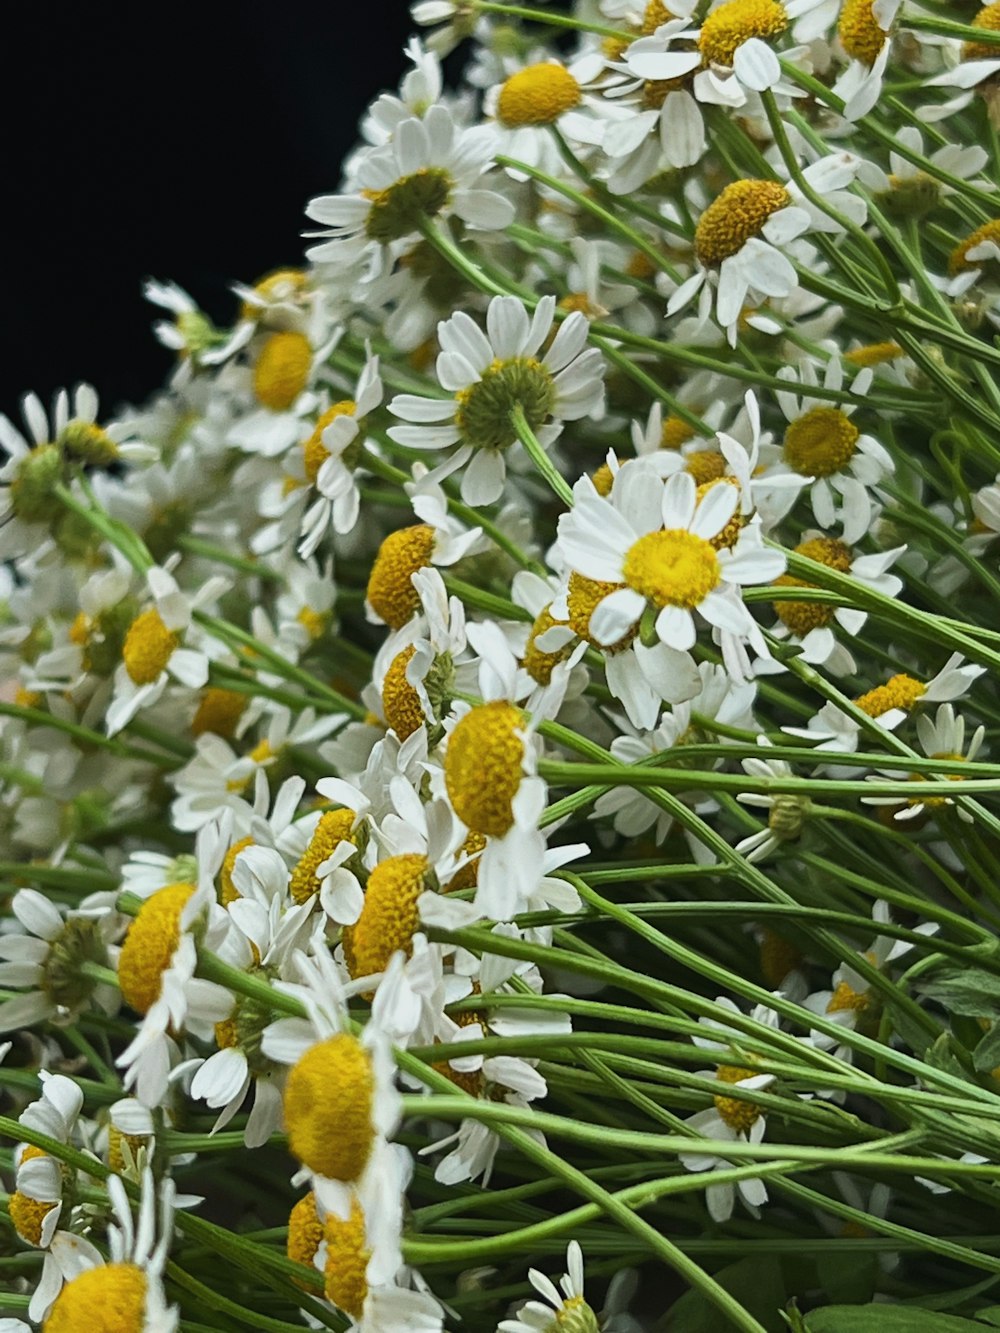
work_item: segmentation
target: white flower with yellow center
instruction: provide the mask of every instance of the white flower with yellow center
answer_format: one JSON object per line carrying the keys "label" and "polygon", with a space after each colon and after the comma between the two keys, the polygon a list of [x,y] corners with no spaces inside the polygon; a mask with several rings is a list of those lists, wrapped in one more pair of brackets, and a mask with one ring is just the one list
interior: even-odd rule
{"label": "white flower with yellow center", "polygon": [[403,121],[409,118],[421,116],[442,97],[443,77],[439,56],[432,50],[425,50],[419,38],[414,36],[407,43],[404,53],[414,67],[407,70],[400,83],[398,93],[383,93],[370,104],[360,125],[360,132],[366,142],[375,145],[383,144],[391,139]]}
{"label": "white flower with yellow center", "polygon": [[[15,1186],[7,1204],[10,1220],[20,1239],[33,1247],[48,1250],[53,1241],[63,1208],[64,1168],[58,1159],[28,1143],[20,1143],[14,1152]],[[18,1121],[29,1129],[46,1135],[65,1145],[70,1142],[83,1104],[83,1095],[78,1085],[68,1078],[42,1071],[39,1076],[42,1082],[42,1097],[25,1108]],[[37,1318],[40,1301],[47,1307],[62,1281],[60,1270],[47,1255],[40,1285],[43,1295],[33,1297],[33,1318]]]}
{"label": "white flower with yellow center", "polygon": [[154,334],[162,345],[177,353],[191,369],[200,366],[220,365],[247,344],[253,332],[252,326],[245,324],[239,325],[229,334],[216,328],[211,319],[203,313],[189,293],[173,282],[163,282],[150,278],[144,283],[143,292],[145,299],[160,308],[169,311],[173,317],[173,321],[159,320],[153,326]]}
{"label": "white flower with yellow center", "polygon": [[567,1247],[567,1272],[560,1278],[558,1288],[546,1275],[535,1269],[529,1270],[529,1279],[532,1285],[548,1304],[530,1300],[518,1309],[516,1317],[502,1320],[497,1327],[497,1333],[549,1333],[557,1328],[561,1333],[599,1333],[598,1318],[584,1299],[584,1268],[582,1251],[579,1243],[574,1240]]}
{"label": "white flower with yellow center", "polygon": [[290,1066],[283,1093],[284,1120],[289,1149],[303,1167],[295,1182],[309,1179],[322,1206],[346,1221],[358,1193],[363,1199],[378,1186],[378,1144],[392,1135],[398,1126],[401,1104],[395,1086],[395,1070],[388,1041],[376,1022],[369,1019],[359,1039],[347,1031],[347,976],[338,967],[322,942],[317,941],[316,950],[310,957],[298,952],[292,959],[301,981],[277,983],[282,990],[300,1000],[307,1011],[308,1019],[287,1018],[272,1022],[262,1033],[261,1050],[268,1059]]}
{"label": "white flower with yellow center", "polygon": [[[798,840],[811,813],[812,803],[805,795],[757,793],[737,793],[736,799],[742,804],[766,810],[768,814],[766,826],[738,842],[735,849],[752,864],[764,859],[784,843]],[[765,781],[795,777],[791,765],[780,759],[767,759],[750,756],[741,761],[745,774]],[[774,743],[767,737],[759,734],[756,742],[764,751]]]}
{"label": "white flower with yellow center", "polygon": [[448,566],[456,564],[466,556],[484,548],[482,528],[469,528],[448,514],[444,496],[428,477],[412,486],[411,499],[415,514],[422,522],[392,531],[382,542],[372,562],[367,587],[365,609],[367,618],[373,623],[399,630],[421,609],[420,595],[413,581],[414,575],[430,566]]}
{"label": "white flower with yellow center", "polygon": [[339,341],[343,329],[337,325],[320,344],[314,345],[307,334],[298,329],[260,330],[248,348],[252,364],[245,374],[250,395],[241,399],[240,404],[245,410],[226,428],[226,443],[245,453],[267,459],[283,457],[308,435],[312,418],[320,403],[318,380],[320,372]]}
{"label": "white flower with yellow center", "polygon": [[[933,721],[926,714],[918,717],[916,722],[917,736],[921,747],[928,758],[956,761],[974,761],[982,746],[986,733],[984,725],[977,726],[966,746],[966,726],[964,717],[956,711],[951,703],[943,703],[938,707]],[[894,821],[902,823],[954,804],[951,797],[942,796],[926,796],[906,801],[894,814]],[[879,776],[898,781],[934,781],[929,775],[886,770],[879,775],[873,775],[870,780],[879,780]],[[899,797],[862,797],[865,804],[893,807],[900,807]],[[971,823],[974,817],[960,806],[957,813],[964,822]],[[961,774],[947,774],[947,782],[962,782]]]}
{"label": "white flower with yellow center", "polygon": [[[88,1242],[78,1240],[80,1248],[76,1274],[68,1279],[45,1318],[45,1333],[75,1333],[100,1321],[112,1333],[174,1333],[178,1323],[178,1310],[168,1306],[161,1279],[173,1234],[174,1184],[168,1177],[156,1184],[148,1168],[143,1175],[137,1227],[133,1219],[131,1207],[120,1178],[113,1174],[106,1182],[117,1225],[108,1225],[109,1262]],[[160,1208],[159,1237],[156,1241],[158,1198]]]}
{"label": "white flower with yellow center", "polygon": [[[776,395],[787,423],[782,443],[761,448],[761,467],[756,479],[756,490],[764,498],[774,482],[779,489],[769,497],[769,510],[778,517],[788,512],[800,492],[808,488],[813,517],[822,529],[828,530],[840,522],[843,542],[854,545],[869,531],[876,511],[872,493],[884,477],[894,472],[892,457],[875,438],[858,430],[852,419],[857,404],[810,396],[809,389],[818,385],[817,369],[811,360],[804,360],[797,369],[782,366],[777,375],[791,386]],[[844,367],[840,357],[835,355],[825,364],[823,388],[837,392],[844,390]],[[871,367],[860,370],[847,388],[854,397],[864,396],[873,380]],[[798,478],[798,489],[788,478]],[[801,387],[801,394],[790,390]]]}
{"label": "white flower with yellow center", "polygon": [[[601,52],[591,51],[582,54],[568,66],[555,59],[542,60],[515,71],[501,84],[487,91],[484,113],[493,119],[499,133],[499,150],[506,156],[532,167],[558,170],[559,156],[550,128],[554,126],[574,146],[590,147],[601,144],[608,112],[599,96],[586,90],[604,78],[605,61]],[[507,168],[515,179],[524,179],[524,175],[513,168]]]}
{"label": "white flower with yellow center", "polygon": [[834,85],[833,91],[846,102],[843,113],[846,121],[853,122],[868,114],[877,104],[882,90],[882,82],[890,54],[892,27],[903,0],[845,0],[838,23],[838,35],[842,47],[850,59],[850,64]]}
{"label": "white flower with yellow center", "polygon": [[662,484],[653,466],[643,459],[621,469],[609,497],[581,494],[572,510],[559,521],[559,550],[570,568],[607,589],[590,612],[589,631],[600,644],[613,645],[623,640],[648,613],[656,639],[672,650],[687,653],[697,641],[696,613],[712,627],[746,640],[754,635],[754,623],[738,592],[741,584],[766,582],[784,571],[784,557],[763,547],[751,526],[742,528],[731,548],[718,549],[711,543],[728,525],[740,500],[737,487],[726,485],[711,487],[699,502],[694,477],[678,472]]}
{"label": "white flower with yellow center", "polygon": [[279,643],[294,642],[296,651],[296,660],[333,628],[333,615],[337,591],[337,585],[333,571],[333,561],[330,557],[321,568],[314,560],[289,560],[283,569],[284,585],[276,600],[276,614]]}
{"label": "white flower with yellow center", "polygon": [[518,439],[511,417],[515,407],[522,411],[529,427],[544,447],[552,443],[561,432],[563,422],[595,415],[603,405],[603,358],[596,348],[586,348],[589,325],[585,315],[575,311],[562,322],[547,351],[539,355],[554,323],[555,297],[543,296],[530,319],[521,301],[514,296],[493,297],[487,311],[486,332],[462,310],[437,327],[441,350],[436,363],[437,380],[452,397],[428,398],[408,394],[396,395],[389,404],[390,413],[411,424],[390,428],[389,435],[398,443],[411,448],[452,451],[445,465],[434,472],[435,480],[462,467],[461,491],[464,502],[474,506],[490,504],[501,498],[506,474],[505,456]]}
{"label": "white flower with yellow center", "polygon": [[106,729],[109,736],[115,735],[140,711],[158,701],[172,679],[188,689],[199,689],[208,679],[209,659],[205,651],[184,645],[184,639],[191,626],[193,612],[214,602],[230,584],[224,577],[210,577],[191,595],[183,593],[167,567],[153,566],[146,574],[147,585],[154,603],[133,619],[126,632],[122,648],[122,661],[114,674],[114,691],[106,712]]}
{"label": "white flower with yellow center", "polygon": [[[789,254],[795,255],[795,242],[810,230],[837,233],[841,226],[810,202],[792,181],[785,184],[777,180],[745,179],[731,183],[704,209],[695,228],[694,245],[698,269],[669,298],[667,314],[675,314],[700,293],[699,316],[706,320],[714,303],[717,322],[727,331],[730,343],[735,345],[739,317],[746,305],[758,306],[767,298],[786,298],[798,289],[795,268]],[[831,206],[855,221],[864,222],[865,203],[845,188],[854,180],[860,161],[848,152],[830,154],[806,167],[802,174],[815,193],[825,196]]]}
{"label": "white flower with yellow center", "polygon": [[488,126],[459,129],[451,112],[443,104],[434,104],[423,117],[406,118],[396,126],[391,141],[361,154],[352,162],[353,193],[315,197],[306,208],[307,216],[330,229],[308,235],[325,238],[324,243],[312,246],[306,254],[315,263],[343,263],[370,248],[377,250],[416,234],[428,223],[454,215],[472,229],[501,232],[514,218],[512,203],[485,185],[484,174],[493,163],[497,136]]}

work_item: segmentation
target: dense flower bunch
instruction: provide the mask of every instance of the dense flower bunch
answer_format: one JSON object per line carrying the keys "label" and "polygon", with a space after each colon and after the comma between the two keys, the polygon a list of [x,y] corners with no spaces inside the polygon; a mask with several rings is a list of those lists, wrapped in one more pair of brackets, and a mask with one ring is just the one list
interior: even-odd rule
{"label": "dense flower bunch", "polygon": [[[402,86],[371,104],[338,192],[312,200],[306,264],[239,287],[235,324],[219,329],[178,286],[148,283],[177,370],[146,407],[105,420],[88,385],[0,422],[0,1025],[1,1333],[148,1333],[331,1328],[371,1333],[948,1330],[996,1327],[1000,1166],[1000,631],[1000,6],[908,0],[599,0],[534,9],[479,0],[420,0]],[[465,80],[447,89],[439,62],[461,44]]]}

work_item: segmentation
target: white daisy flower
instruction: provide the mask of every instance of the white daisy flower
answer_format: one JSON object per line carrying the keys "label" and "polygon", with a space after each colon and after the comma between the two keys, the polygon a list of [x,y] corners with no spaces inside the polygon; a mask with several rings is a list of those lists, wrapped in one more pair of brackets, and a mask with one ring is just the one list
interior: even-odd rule
{"label": "white daisy flower", "polygon": [[[944,703],[938,707],[933,721],[926,715],[919,716],[916,723],[917,735],[921,747],[928,758],[958,761],[974,761],[982,746],[986,733],[983,724],[976,728],[966,745],[965,736],[966,726],[964,717],[956,712],[951,703]],[[900,824],[917,818],[927,813],[955,803],[947,796],[927,796],[907,801],[894,811],[894,820]],[[885,770],[879,775],[873,775],[869,780],[877,781],[880,777],[901,781],[910,780],[925,783],[932,780],[929,775]],[[864,804],[899,807],[899,797],[862,797]],[[974,818],[960,806],[957,815],[970,824]],[[949,774],[947,780],[961,782],[961,775]]]}
{"label": "white daisy flower", "polygon": [[850,58],[850,64],[834,85],[833,91],[845,101],[843,116],[849,122],[853,122],[868,114],[877,105],[891,49],[891,29],[903,0],[875,0],[871,5],[852,3],[844,7],[838,27],[838,35],[845,52]]}
{"label": "white daisy flower", "polygon": [[371,247],[381,248],[415,234],[430,220],[456,216],[470,228],[501,232],[514,219],[513,203],[485,186],[484,174],[493,163],[497,138],[491,127],[459,128],[450,110],[437,102],[421,117],[406,118],[395,127],[391,141],[358,155],[352,163],[354,194],[320,196],[309,202],[306,215],[330,229],[308,234],[328,240],[307,250],[313,263],[344,263]]}
{"label": "white daisy flower", "polygon": [[[735,850],[753,864],[763,859],[785,842],[798,840],[810,812],[811,804],[808,797],[792,795],[772,795],[765,793],[738,793],[736,798],[740,803],[768,811],[768,821],[764,828],[737,843]],[[791,766],[782,760],[748,757],[740,761],[747,776],[767,780],[794,777]],[[758,735],[757,744],[765,749],[773,744],[765,735]]]}
{"label": "white daisy flower", "polygon": [[598,1326],[596,1316],[584,1300],[584,1268],[582,1251],[578,1242],[574,1240],[567,1247],[567,1271],[559,1280],[558,1288],[546,1275],[535,1269],[529,1270],[529,1279],[532,1285],[548,1304],[532,1300],[519,1307],[515,1317],[503,1320],[498,1324],[497,1333],[545,1333],[553,1327],[570,1327],[578,1322],[581,1329],[591,1327],[596,1330]]}
{"label": "white daisy flower", "polygon": [[[558,172],[560,159],[550,129],[553,125],[574,146],[591,147],[601,143],[609,110],[600,97],[585,90],[594,87],[604,78],[605,59],[599,51],[585,51],[568,65],[556,59],[547,59],[527,65],[511,74],[503,83],[488,90],[485,100],[485,115],[494,118],[498,131],[498,150],[504,155],[532,167]],[[507,168],[514,179],[524,179],[524,174],[513,168]]]}
{"label": "white daisy flower", "polygon": [[585,316],[575,311],[564,320],[544,356],[538,355],[554,323],[555,297],[542,296],[531,318],[517,297],[497,296],[489,303],[485,334],[468,314],[461,311],[437,326],[441,350],[436,367],[439,382],[453,397],[431,399],[408,394],[397,395],[389,404],[390,413],[411,424],[389,428],[389,435],[398,443],[414,449],[451,449],[447,463],[433,474],[435,480],[464,467],[461,483],[462,500],[473,506],[490,504],[501,497],[506,475],[505,454],[518,439],[510,417],[518,406],[541,444],[548,447],[560,434],[563,422],[594,415],[603,404],[603,359],[598,349],[586,347],[589,326]]}

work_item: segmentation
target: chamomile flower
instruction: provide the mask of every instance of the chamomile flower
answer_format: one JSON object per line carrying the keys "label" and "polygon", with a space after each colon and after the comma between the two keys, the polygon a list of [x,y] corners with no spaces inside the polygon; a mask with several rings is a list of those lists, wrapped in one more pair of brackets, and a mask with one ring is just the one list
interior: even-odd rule
{"label": "chamomile flower", "polygon": [[712,543],[730,521],[739,501],[737,487],[714,486],[698,501],[695,481],[688,473],[676,473],[663,485],[651,465],[643,459],[620,470],[609,498],[581,495],[571,512],[560,517],[559,549],[569,568],[601,584],[603,594],[590,612],[589,631],[598,642],[611,646],[633,631],[649,607],[657,639],[672,650],[687,653],[697,641],[695,612],[711,626],[744,639],[755,637],[755,625],[739,595],[739,585],[766,581],[783,571],[783,556],[764,548],[752,527],[743,527],[732,547],[718,550]]}
{"label": "chamomile flower", "polygon": [[193,612],[215,601],[229,585],[225,578],[211,577],[192,595],[184,594],[167,568],[154,566],[147,571],[146,580],[153,603],[134,618],[126,631],[122,647],[122,661],[114,673],[114,692],[106,712],[106,729],[109,736],[117,734],[139,711],[152,705],[162,696],[172,678],[190,689],[200,688],[207,681],[209,660],[205,651],[185,645],[185,637],[191,626]]}
{"label": "chamomile flower", "polygon": [[891,48],[891,30],[902,0],[845,0],[838,23],[838,38],[851,63],[834,85],[834,92],[846,102],[843,113],[846,120],[852,122],[869,113],[878,102]]}
{"label": "chamomile flower", "polygon": [[543,447],[553,443],[565,422],[596,414],[603,402],[603,358],[596,348],[586,348],[589,324],[580,312],[571,313],[561,324],[547,351],[538,355],[553,326],[555,297],[542,297],[531,318],[517,297],[494,296],[488,307],[485,332],[462,310],[438,326],[438,340],[442,350],[435,364],[439,383],[452,396],[432,399],[408,394],[398,395],[388,404],[391,413],[409,424],[390,428],[389,435],[398,443],[412,448],[451,451],[446,464],[434,473],[436,479],[462,468],[461,489],[463,501],[473,506],[490,504],[501,497],[506,476],[505,456],[518,439],[510,414],[518,407]]}
{"label": "chamomile flower", "polygon": [[[19,1237],[34,1247],[48,1249],[56,1232],[63,1206],[64,1173],[62,1163],[44,1151],[27,1143],[18,1144],[14,1157],[15,1188],[8,1201],[10,1219]],[[78,1085],[70,1079],[42,1071],[39,1076],[42,1082],[42,1097],[25,1108],[18,1120],[21,1124],[65,1144],[70,1142],[83,1105],[83,1095]]]}
{"label": "chamomile flower", "polygon": [[529,1279],[532,1285],[548,1304],[531,1299],[518,1309],[515,1317],[503,1320],[498,1325],[497,1333],[546,1333],[553,1328],[564,1329],[569,1333],[596,1333],[599,1327],[597,1317],[584,1298],[584,1268],[582,1251],[579,1243],[574,1240],[568,1246],[566,1259],[567,1271],[559,1280],[558,1288],[547,1276],[536,1269],[529,1270]]}
{"label": "chamomile flower", "polygon": [[[178,1310],[167,1305],[162,1276],[173,1233],[174,1188],[172,1180],[164,1179],[157,1186],[148,1168],[143,1176],[137,1227],[133,1219],[131,1206],[119,1177],[109,1176],[107,1186],[117,1224],[108,1227],[110,1262],[106,1263],[95,1249],[88,1255],[82,1255],[78,1273],[66,1282],[47,1315],[44,1328],[50,1333],[74,1333],[77,1329],[95,1326],[95,1317],[110,1330],[109,1316],[113,1312],[119,1326],[140,1333],[172,1333],[178,1327]],[[158,1200],[160,1213],[159,1222],[160,1238],[156,1240]]]}
{"label": "chamomile flower", "polygon": [[368,618],[374,623],[382,623],[399,630],[421,609],[420,593],[413,581],[413,576],[430,565],[447,566],[456,564],[480,546],[483,532],[479,527],[468,528],[448,514],[444,503],[431,493],[413,496],[414,510],[423,522],[395,530],[384,539],[372,563],[367,586],[365,607]]}
{"label": "chamomile flower", "polygon": [[[939,705],[933,720],[925,714],[918,717],[916,722],[917,736],[921,747],[928,758],[958,761],[974,761],[982,746],[986,733],[983,724],[976,728],[966,745],[966,719],[956,712],[951,702]],[[900,804],[899,797],[862,797],[866,804],[894,807],[894,821],[901,824],[955,803],[950,797],[942,795],[916,798]],[[919,781],[924,785],[933,780],[929,775],[886,771],[880,776],[897,780]],[[960,806],[957,813],[965,822],[972,823],[973,816]],[[947,782],[962,782],[961,774],[947,774]],[[878,780],[877,774],[871,780]]]}
{"label": "chamomile flower", "polygon": [[[557,59],[548,59],[527,65],[509,75],[502,84],[488,90],[485,101],[486,114],[494,118],[499,132],[499,150],[508,157],[532,167],[555,167],[560,159],[549,128],[555,126],[574,145],[591,146],[601,144],[608,110],[600,98],[587,91],[588,85],[597,85],[604,75],[604,58],[598,50],[580,53],[568,66]],[[523,174],[514,167],[508,169],[515,179],[524,179]]]}
{"label": "chamomile flower", "polygon": [[[836,232],[840,226],[811,203],[792,181],[786,185],[775,180],[745,179],[731,183],[701,212],[695,231],[696,272],[675,291],[668,302],[668,314],[675,314],[699,294],[699,315],[707,319],[714,302],[715,316],[734,346],[739,315],[746,304],[759,305],[766,298],[785,298],[798,288],[795,269],[785,249],[794,253],[794,242],[811,230]],[[863,203],[844,188],[854,180],[859,162],[849,153],[834,153],[807,166],[802,173],[809,185],[834,207],[856,220],[864,218]]]}
{"label": "chamomile flower", "polygon": [[[741,840],[735,849],[751,863],[764,859],[784,843],[798,840],[811,812],[812,804],[808,796],[792,794],[771,795],[766,793],[738,793],[736,798],[740,803],[768,811],[767,824],[759,831]],[[751,756],[740,761],[747,776],[765,780],[790,778],[794,776],[792,769],[785,761]],[[766,736],[759,735],[756,742],[765,750],[773,744]]]}
{"label": "chamomile flower", "polygon": [[492,164],[497,139],[490,128],[460,129],[448,108],[437,102],[421,117],[406,118],[395,127],[391,141],[356,158],[353,167],[353,194],[318,196],[306,207],[309,218],[331,229],[310,235],[326,238],[322,244],[312,246],[307,254],[315,263],[344,263],[371,247],[379,248],[414,235],[426,221],[456,216],[470,228],[499,232],[513,220],[513,204],[487,186],[483,176]]}

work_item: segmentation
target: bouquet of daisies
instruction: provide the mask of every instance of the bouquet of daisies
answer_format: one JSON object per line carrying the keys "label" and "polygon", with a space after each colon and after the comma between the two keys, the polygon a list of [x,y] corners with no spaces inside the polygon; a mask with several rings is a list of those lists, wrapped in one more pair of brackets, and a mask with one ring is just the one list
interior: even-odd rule
{"label": "bouquet of daisies", "polygon": [[[289,1333],[303,1328],[385,1333],[968,1333],[1000,1326],[1000,889],[1000,623],[1000,5],[924,0],[593,0],[530,6],[473,0],[419,0],[401,88],[373,100],[337,191],[310,201],[304,264],[237,287],[234,323],[220,329],[173,283],[147,284],[177,368],[149,403],[108,420],[84,384],[0,428],[0,1333]],[[455,49],[464,72],[453,87],[440,63]]]}

